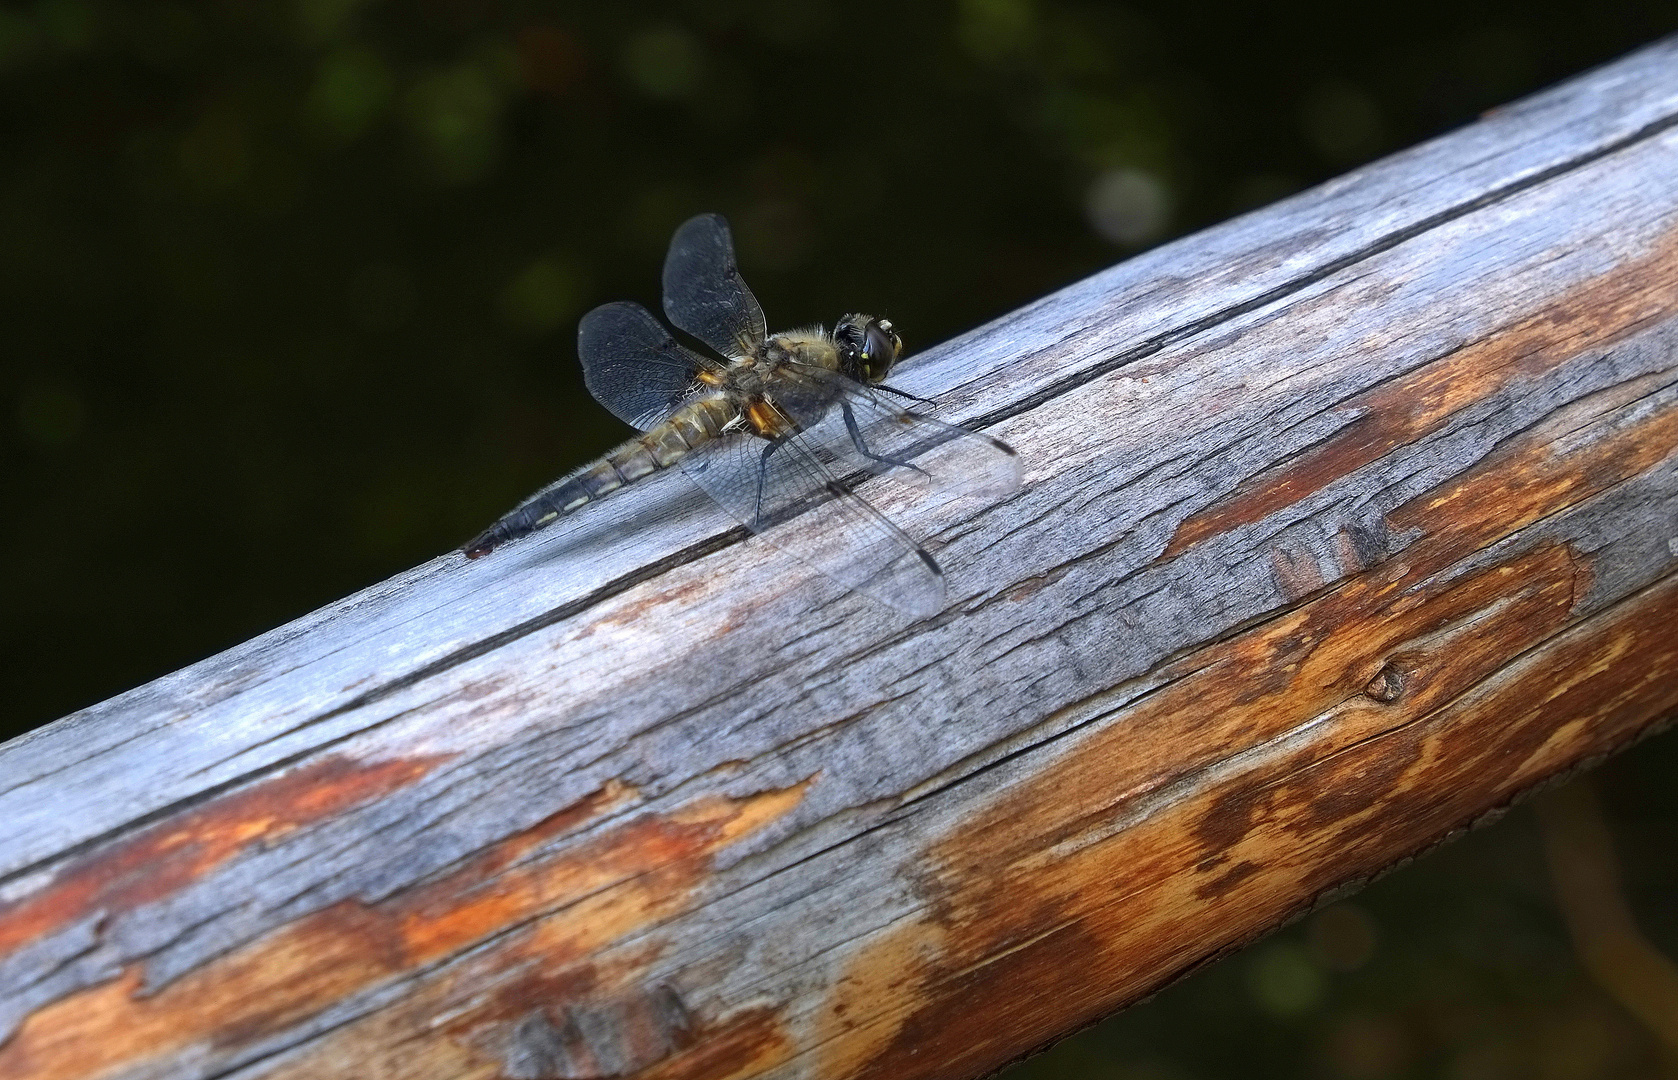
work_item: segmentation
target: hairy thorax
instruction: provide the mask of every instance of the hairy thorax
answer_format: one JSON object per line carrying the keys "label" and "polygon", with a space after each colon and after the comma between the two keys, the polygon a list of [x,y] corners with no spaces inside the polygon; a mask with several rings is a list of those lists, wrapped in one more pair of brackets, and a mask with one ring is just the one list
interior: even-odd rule
{"label": "hairy thorax", "polygon": [[730,362],[729,381],[735,389],[752,394],[761,394],[773,390],[777,373],[784,365],[790,364],[837,371],[840,364],[839,352],[832,339],[818,329],[785,332],[769,338],[754,353]]}
{"label": "hairy thorax", "polygon": [[[819,414],[824,403],[810,400],[810,396],[824,394],[807,381],[788,377],[787,367],[803,367],[835,371],[841,366],[839,352],[832,339],[818,329],[785,332],[769,338],[753,354],[731,361],[725,375],[727,394],[732,398],[739,413],[759,437],[774,438],[798,430],[788,417],[788,413]],[[797,398],[797,408],[784,410],[776,404],[792,404],[787,398]]]}

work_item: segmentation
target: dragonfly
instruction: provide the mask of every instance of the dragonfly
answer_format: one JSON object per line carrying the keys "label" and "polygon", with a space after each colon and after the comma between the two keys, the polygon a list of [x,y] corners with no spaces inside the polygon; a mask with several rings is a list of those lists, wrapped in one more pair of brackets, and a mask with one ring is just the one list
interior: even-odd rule
{"label": "dragonfly", "polygon": [[[856,490],[884,493],[893,504],[932,510],[952,501],[995,502],[1020,484],[1020,465],[1015,449],[997,438],[932,418],[913,407],[931,402],[883,382],[901,356],[903,341],[890,320],[858,313],[844,315],[829,332],[819,325],[769,335],[763,310],[740,274],[728,224],[720,214],[703,214],[686,221],[674,233],[663,270],[663,310],[670,323],[711,350],[713,356],[685,347],[649,310],[633,302],[612,302],[593,309],[579,322],[578,343],[585,384],[600,404],[641,434],[534,493],[464,547],[473,560],[658,471],[677,467],[735,519],[841,584],[916,618],[942,611],[948,595],[944,572],[930,551]],[[806,515],[818,534],[795,539],[779,525]]]}

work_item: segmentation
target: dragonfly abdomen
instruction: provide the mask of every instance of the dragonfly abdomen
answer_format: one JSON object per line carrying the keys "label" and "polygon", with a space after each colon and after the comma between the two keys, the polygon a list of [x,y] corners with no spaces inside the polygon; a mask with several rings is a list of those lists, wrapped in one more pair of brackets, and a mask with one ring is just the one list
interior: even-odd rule
{"label": "dragonfly abdomen", "polygon": [[739,412],[724,395],[709,395],[686,404],[661,423],[617,447],[599,459],[577,469],[535,493],[468,544],[464,549],[468,558],[478,558],[503,543],[528,535],[628,484],[675,464],[700,445],[717,435]]}

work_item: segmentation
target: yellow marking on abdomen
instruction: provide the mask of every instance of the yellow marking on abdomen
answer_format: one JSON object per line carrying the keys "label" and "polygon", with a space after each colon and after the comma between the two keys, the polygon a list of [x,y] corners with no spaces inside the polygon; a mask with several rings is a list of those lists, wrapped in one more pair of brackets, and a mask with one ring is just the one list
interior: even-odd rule
{"label": "yellow marking on abdomen", "polygon": [[778,410],[766,400],[761,399],[752,403],[745,412],[745,417],[756,433],[765,438],[776,438],[792,430],[791,426]]}

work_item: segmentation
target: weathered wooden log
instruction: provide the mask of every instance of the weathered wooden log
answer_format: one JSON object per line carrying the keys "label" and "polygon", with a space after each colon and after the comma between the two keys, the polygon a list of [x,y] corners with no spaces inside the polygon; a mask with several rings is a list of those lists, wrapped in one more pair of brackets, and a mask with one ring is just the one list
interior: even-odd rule
{"label": "weathered wooden log", "polygon": [[901,382],[1020,449],[1027,484],[999,506],[907,523],[938,542],[953,596],[942,615],[913,625],[727,526],[672,474],[471,565],[454,553],[222,655],[71,717],[0,751],[0,1075],[7,1077],[972,1077],[1059,1037],[1492,813],[1523,791],[1648,733],[1678,704],[1678,45],[1671,41],[1320,188],[1139,257],[921,356]]}

